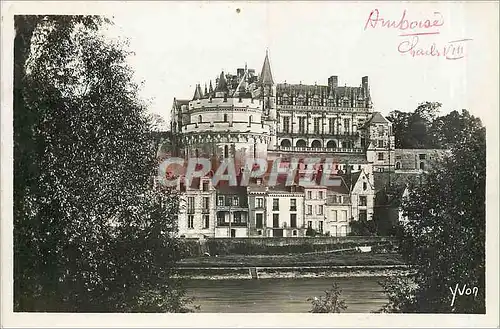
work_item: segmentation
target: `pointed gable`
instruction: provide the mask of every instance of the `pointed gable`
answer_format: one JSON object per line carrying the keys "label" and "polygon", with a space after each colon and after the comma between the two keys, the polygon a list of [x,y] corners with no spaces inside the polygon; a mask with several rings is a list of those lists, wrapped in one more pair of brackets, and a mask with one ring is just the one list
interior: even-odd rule
{"label": "pointed gable", "polygon": [[385,118],[382,116],[380,112],[375,112],[371,118],[368,122],[371,123],[389,123],[389,121]]}
{"label": "pointed gable", "polygon": [[272,76],[272,75],[268,54],[267,50],[264,62],[260,76],[260,80],[259,81],[261,84],[266,86],[273,85],[274,83]]}

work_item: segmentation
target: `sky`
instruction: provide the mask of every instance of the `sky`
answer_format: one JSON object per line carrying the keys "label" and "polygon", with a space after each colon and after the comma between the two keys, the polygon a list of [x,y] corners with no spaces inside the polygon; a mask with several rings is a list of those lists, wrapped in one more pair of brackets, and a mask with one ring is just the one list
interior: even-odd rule
{"label": "sky", "polygon": [[[149,5],[119,6],[113,11],[115,25],[111,33],[130,39],[130,48],[136,54],[128,60],[135,71],[137,81],[145,81],[141,96],[150,101],[151,112],[158,114],[168,121],[174,97],[180,99],[192,99],[196,83],[206,84],[222,72],[234,72],[246,64],[260,72],[267,48],[275,82],[281,83],[326,84],[329,76],[338,75],[339,85],[360,86],[362,76],[368,76],[375,110],[387,115],[392,110],[413,111],[420,102],[437,101],[443,103],[441,114],[465,108],[485,121],[490,114],[483,104],[493,97],[497,100],[498,72],[498,42],[493,31],[498,31],[498,19],[493,16],[498,10],[498,3],[422,3],[370,2],[357,3],[339,2],[236,2],[155,2]],[[429,49],[433,42],[439,50],[454,40],[473,39],[452,45],[462,44],[464,58],[454,60],[433,56],[414,56],[399,52],[401,42],[414,38],[399,35],[411,32],[440,32],[436,34],[418,36],[417,48]],[[429,19],[431,23],[436,19],[439,26],[409,30],[383,27],[374,21],[365,28],[371,12],[376,9],[382,19],[400,22],[404,11],[409,22]]]}

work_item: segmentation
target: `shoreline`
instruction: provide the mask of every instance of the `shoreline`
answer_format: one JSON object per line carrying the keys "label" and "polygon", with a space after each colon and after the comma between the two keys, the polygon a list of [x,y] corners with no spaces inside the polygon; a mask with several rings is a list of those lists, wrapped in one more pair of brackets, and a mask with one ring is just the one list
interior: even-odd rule
{"label": "shoreline", "polygon": [[[327,270],[323,268],[309,268],[302,270],[296,270],[273,268],[262,269],[258,271],[258,279],[291,279],[314,278],[338,278],[361,277],[390,277],[403,275],[406,276],[411,274],[411,270],[391,267],[385,268],[378,267],[373,269],[355,269],[349,270],[345,268],[339,269],[331,268]],[[248,268],[239,268],[239,272],[225,272],[221,269],[214,268],[209,271],[204,270],[200,273],[196,273],[184,275],[181,274],[175,277],[191,280],[253,280]]]}

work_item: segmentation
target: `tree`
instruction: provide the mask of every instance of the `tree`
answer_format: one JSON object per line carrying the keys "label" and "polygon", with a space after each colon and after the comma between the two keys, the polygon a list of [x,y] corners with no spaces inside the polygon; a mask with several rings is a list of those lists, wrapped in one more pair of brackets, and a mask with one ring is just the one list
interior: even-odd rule
{"label": "tree", "polygon": [[143,102],[138,97],[138,87],[132,81],[132,72],[126,63],[127,53],[123,43],[109,41],[99,32],[106,20],[92,16],[16,16],[14,103],[14,311],[100,312],[191,312],[181,281],[174,279],[175,265],[180,256],[179,241],[175,238],[178,197],[175,191],[153,189],[153,179],[158,167],[151,132],[151,122]]}
{"label": "tree", "polygon": [[[386,290],[390,297],[390,309],[403,312],[444,313],[485,313],[485,206],[486,148],[485,129],[478,124],[459,131],[455,136],[456,142],[450,145],[451,155],[444,159],[424,177],[423,184],[411,187],[409,196],[403,203],[403,211],[410,221],[405,226],[400,239],[400,249],[406,262],[414,266],[416,273],[411,279],[414,285],[414,297],[410,300],[400,298],[407,293],[400,292],[408,289],[408,285],[398,283],[386,285]],[[457,296],[453,301],[453,291],[458,283],[461,289],[465,286],[478,289],[478,294]],[[471,120],[477,123],[478,119],[471,117]]]}
{"label": "tree", "polygon": [[331,288],[325,291],[325,296],[316,297],[306,299],[312,303],[312,309],[308,312],[313,313],[340,313],[346,310],[347,308],[345,301],[340,298],[342,291],[334,281]]}
{"label": "tree", "polygon": [[393,130],[395,137],[395,144],[396,148],[435,148],[434,141],[431,131],[432,124],[435,119],[440,108],[441,104],[437,102],[425,102],[418,105],[417,109],[413,113],[397,111],[391,112],[387,118],[393,125]]}

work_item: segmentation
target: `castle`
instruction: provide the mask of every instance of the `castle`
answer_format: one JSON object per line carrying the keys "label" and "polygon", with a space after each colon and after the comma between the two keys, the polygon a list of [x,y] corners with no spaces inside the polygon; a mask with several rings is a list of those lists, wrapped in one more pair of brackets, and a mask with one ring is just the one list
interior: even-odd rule
{"label": "castle", "polygon": [[[319,170],[327,170],[341,178],[340,186],[268,186],[265,178],[256,180],[247,186],[212,185],[210,177],[200,177],[189,182],[181,181],[178,186],[182,193],[182,205],[179,216],[179,235],[186,237],[296,237],[313,234],[343,236],[350,232],[350,221],[372,220],[376,188],[374,176],[378,173],[390,173],[398,170],[417,171],[426,170],[427,162],[433,153],[428,150],[417,150],[413,153],[395,149],[392,125],[383,115],[373,110],[368,76],[362,77],[360,86],[338,86],[338,76],[330,76],[324,85],[312,85],[275,83],[267,52],[259,76],[251,69],[239,68],[235,75],[222,72],[216,80],[214,89],[211,81],[203,87],[197,83],[191,100],[174,99],[171,115],[172,156],[188,158],[208,157],[218,159],[233,158],[240,161],[249,158],[279,159],[286,163],[293,159],[320,158],[324,162]],[[299,173],[317,171],[318,167],[300,166]]]}

